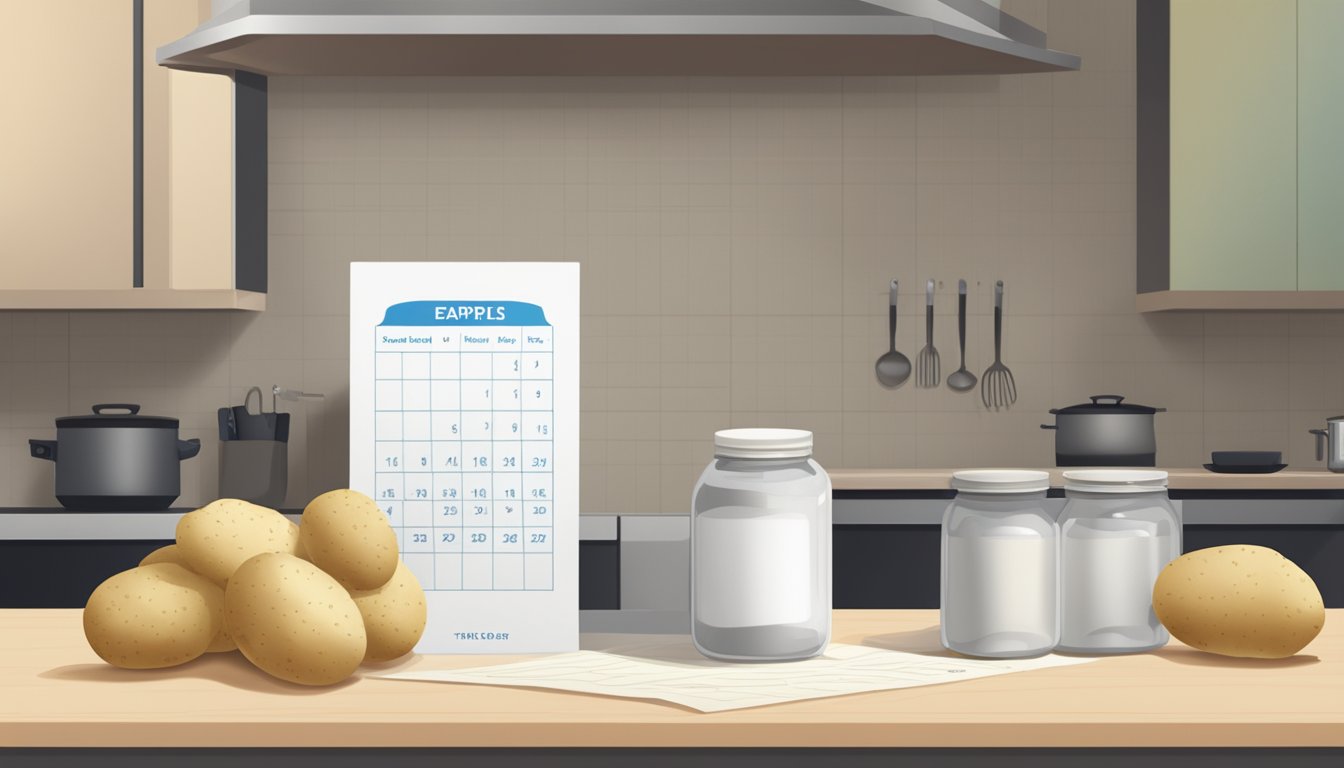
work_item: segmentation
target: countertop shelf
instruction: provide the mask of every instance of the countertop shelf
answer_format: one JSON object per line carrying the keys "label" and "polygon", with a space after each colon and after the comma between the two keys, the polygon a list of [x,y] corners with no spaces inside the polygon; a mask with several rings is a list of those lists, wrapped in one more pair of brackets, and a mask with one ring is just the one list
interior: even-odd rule
{"label": "countertop shelf", "polygon": [[[1285,470],[1272,474],[1219,474],[1200,468],[1160,468],[1169,473],[1169,488],[1179,490],[1239,491],[1254,490],[1307,491],[1344,491],[1344,474],[1333,473],[1323,469]],[[845,491],[950,490],[953,469],[828,469],[834,490]],[[1063,472],[1073,468],[1046,467],[1037,469],[1050,472],[1052,487],[1063,487]]]}
{"label": "countertop shelf", "polygon": [[[1105,658],[1092,663],[919,688],[861,694],[706,715],[663,703],[519,688],[486,687],[361,678],[328,689],[309,689],[268,678],[235,653],[212,655],[178,668],[154,671],[120,671],[101,662],[85,644],[78,610],[5,610],[0,619],[0,747],[895,747],[1344,747],[1344,610],[1330,610],[1323,634],[1298,657],[1275,661],[1230,659],[1199,653],[1175,641],[1155,653]],[[925,653],[939,653],[937,611],[835,611],[834,640]],[[416,656],[388,669],[458,668],[508,662],[520,658],[497,656]],[[585,647],[600,647],[600,636],[585,636]]]}
{"label": "countertop shelf", "polygon": [[69,289],[35,290],[21,289],[0,289],[0,310],[228,310],[265,311],[267,293],[232,289],[111,288],[79,290]]}

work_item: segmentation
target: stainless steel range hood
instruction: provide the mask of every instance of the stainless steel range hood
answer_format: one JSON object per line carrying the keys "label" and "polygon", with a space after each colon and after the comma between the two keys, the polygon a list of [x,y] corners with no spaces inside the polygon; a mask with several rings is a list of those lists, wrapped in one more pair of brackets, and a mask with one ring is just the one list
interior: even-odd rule
{"label": "stainless steel range hood", "polygon": [[1021,73],[1078,69],[1079,57],[1045,48],[1045,35],[984,0],[215,0],[216,15],[185,37],[158,49],[157,62],[170,68],[216,72],[244,71],[269,75],[869,75]]}

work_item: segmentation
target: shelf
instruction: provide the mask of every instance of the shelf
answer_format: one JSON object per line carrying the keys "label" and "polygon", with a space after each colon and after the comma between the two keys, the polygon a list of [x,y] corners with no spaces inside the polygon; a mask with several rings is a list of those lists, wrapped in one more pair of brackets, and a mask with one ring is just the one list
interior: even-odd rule
{"label": "shelf", "polygon": [[176,290],[149,288],[125,288],[121,289],[56,290],[0,290],[0,310],[221,310],[264,311],[266,307],[266,293],[229,289]]}
{"label": "shelf", "polygon": [[1136,305],[1138,312],[1231,310],[1281,310],[1294,311],[1317,310],[1344,310],[1344,291],[1155,291],[1137,294]]}
{"label": "shelf", "polygon": [[[1169,472],[1169,488],[1174,490],[1243,491],[1344,491],[1344,475],[1323,470],[1298,470],[1288,469],[1272,474],[1218,474],[1199,468],[1157,468]],[[952,469],[840,469],[827,469],[835,491],[951,490]],[[1051,474],[1051,487],[1063,487],[1062,473],[1072,468],[1038,468]]]}

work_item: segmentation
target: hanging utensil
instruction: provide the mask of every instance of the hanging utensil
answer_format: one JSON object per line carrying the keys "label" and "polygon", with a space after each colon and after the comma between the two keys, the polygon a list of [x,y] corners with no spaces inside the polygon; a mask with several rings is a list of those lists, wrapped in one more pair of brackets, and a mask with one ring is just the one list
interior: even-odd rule
{"label": "hanging utensil", "polygon": [[982,401],[987,408],[1000,409],[1010,407],[1016,400],[1017,396],[1013,374],[1001,361],[1002,311],[1004,285],[1001,280],[995,283],[994,331],[995,355],[994,363],[984,372],[982,387]]}
{"label": "hanging utensil", "polygon": [[966,324],[967,284],[965,280],[958,280],[958,334],[960,350],[960,368],[949,375],[947,381],[949,388],[959,392],[965,392],[974,388],[977,382],[977,377],[966,368]]}
{"label": "hanging utensil", "polygon": [[889,294],[889,328],[890,344],[889,351],[878,358],[875,365],[877,379],[884,387],[895,388],[904,383],[910,375],[912,368],[909,358],[895,349],[897,325],[897,304],[899,280],[893,280],[890,285]]}
{"label": "hanging utensil", "polygon": [[917,386],[921,388],[936,388],[941,380],[939,354],[934,346],[933,331],[934,306],[933,302],[935,282],[932,278],[926,282],[926,344],[919,352],[916,361],[916,374]]}

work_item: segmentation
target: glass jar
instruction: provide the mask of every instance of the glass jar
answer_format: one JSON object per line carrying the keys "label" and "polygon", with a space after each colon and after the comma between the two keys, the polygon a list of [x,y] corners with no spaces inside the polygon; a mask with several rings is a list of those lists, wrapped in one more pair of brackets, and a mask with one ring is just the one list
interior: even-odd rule
{"label": "glass jar", "polygon": [[1049,653],[1059,640],[1058,525],[1044,506],[1050,478],[1047,472],[1023,470],[973,470],[954,472],[952,483],[958,494],[945,513],[942,526],[941,635],[944,647],[964,655],[993,658],[1026,658]]}
{"label": "glass jar", "polygon": [[691,527],[691,593],[692,639],[699,652],[711,658],[734,661],[775,661],[807,658],[822,653],[830,639],[831,601],[831,485],[828,475],[811,457],[812,433],[800,429],[732,429],[715,432],[715,457],[703,473],[694,491]]}
{"label": "glass jar", "polygon": [[1066,504],[1060,516],[1062,621],[1060,650],[1085,654],[1140,652],[1160,647],[1168,642],[1169,634],[1156,617],[1152,605],[1152,589],[1161,570],[1181,553],[1181,526],[1166,494],[1167,472],[1152,470],[1096,470],[1065,471]]}

